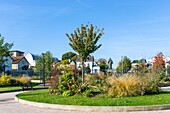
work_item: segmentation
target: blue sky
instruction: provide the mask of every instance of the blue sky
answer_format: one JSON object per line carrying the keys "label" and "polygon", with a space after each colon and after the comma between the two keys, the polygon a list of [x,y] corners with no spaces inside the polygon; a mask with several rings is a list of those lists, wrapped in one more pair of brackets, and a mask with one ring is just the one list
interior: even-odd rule
{"label": "blue sky", "polygon": [[60,59],[62,54],[69,51],[74,51],[68,46],[69,41],[65,34],[68,33],[72,33],[78,26],[79,28],[81,24],[85,24],[89,22],[99,27],[100,28],[104,28],[105,33],[98,43],[102,43],[102,47],[91,55],[94,55],[96,59],[100,58],[104,58],[108,59],[111,57],[116,65],[119,60],[120,62],[121,56],[127,56],[131,59],[149,58],[155,55],[161,51],[165,55],[169,56],[170,54],[169,47],[170,49],[170,0],[0,0],[0,31],[1,35],[5,37],[5,41],[10,42],[14,42],[14,45],[12,49],[19,50],[26,52],[30,52],[34,54],[39,54],[48,50],[52,52],[52,54]]}

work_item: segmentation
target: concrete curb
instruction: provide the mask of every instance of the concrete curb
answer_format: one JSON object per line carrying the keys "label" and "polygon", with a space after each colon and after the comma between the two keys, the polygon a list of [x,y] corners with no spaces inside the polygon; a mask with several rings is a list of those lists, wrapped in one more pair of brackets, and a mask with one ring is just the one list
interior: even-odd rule
{"label": "concrete curb", "polygon": [[78,111],[95,112],[124,112],[141,111],[148,111],[161,110],[165,110],[170,109],[170,105],[162,105],[146,106],[79,106],[69,105],[65,105],[49,104],[43,103],[33,102],[21,99],[19,99],[19,98],[15,96],[15,101],[19,102],[20,103],[29,105],[34,106],[40,108],[56,109],[59,110],[74,111]]}

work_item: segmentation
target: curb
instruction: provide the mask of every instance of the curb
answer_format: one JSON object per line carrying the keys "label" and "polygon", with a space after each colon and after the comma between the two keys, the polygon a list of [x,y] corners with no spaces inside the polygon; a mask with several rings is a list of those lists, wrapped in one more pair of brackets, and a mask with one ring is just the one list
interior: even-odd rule
{"label": "curb", "polygon": [[161,105],[145,106],[82,106],[66,105],[50,104],[34,102],[29,101],[21,99],[19,99],[19,98],[15,96],[15,101],[19,102],[20,103],[29,105],[40,108],[55,109],[59,110],[74,111],[78,111],[95,112],[124,112],[141,111],[148,111],[161,110],[165,110],[170,109],[170,105],[169,104],[167,105]]}

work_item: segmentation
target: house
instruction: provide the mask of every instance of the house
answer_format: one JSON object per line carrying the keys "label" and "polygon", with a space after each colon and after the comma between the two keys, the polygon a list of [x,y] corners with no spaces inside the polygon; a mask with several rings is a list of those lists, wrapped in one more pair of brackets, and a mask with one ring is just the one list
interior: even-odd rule
{"label": "house", "polygon": [[[31,53],[27,53],[25,56],[25,57],[29,63],[29,68],[33,68],[34,69],[36,65],[37,61],[38,58],[42,58],[42,55],[36,55]],[[54,57],[53,58],[53,65],[52,63],[53,66],[59,61],[58,58]]]}
{"label": "house", "polygon": [[11,50],[10,53],[12,58],[15,57],[20,56],[24,56],[24,52],[17,50]]}
{"label": "house", "polygon": [[2,70],[6,72],[12,70],[12,64],[13,60],[11,56],[6,56],[8,57],[4,57],[2,58],[6,61],[2,64],[2,68],[4,68]]}
{"label": "house", "polygon": [[29,63],[29,68],[34,68],[36,66],[36,62],[37,58],[41,58],[41,56],[39,55],[35,55],[31,53],[27,53],[25,56],[25,57]]}
{"label": "house", "polygon": [[11,50],[13,51],[10,51],[11,56],[13,60],[12,63],[12,70],[18,70],[19,71],[23,70],[27,70],[29,66],[29,62],[27,60],[24,56],[24,52],[16,50]]}
{"label": "house", "polygon": [[23,70],[27,70],[29,66],[29,63],[24,56],[15,56],[17,57],[13,57],[12,68],[12,70],[19,70],[19,71]]}
{"label": "house", "polygon": [[[93,56],[89,56],[84,63],[85,65],[85,67],[89,67],[91,71],[90,73],[93,74],[99,74],[100,72],[100,68],[94,60],[94,57]],[[78,56],[76,59],[76,67],[77,69],[81,69],[82,63],[81,65],[81,60]]]}
{"label": "house", "polygon": [[131,68],[132,68],[139,65],[139,63],[141,63],[145,65],[146,66],[147,66],[147,62],[146,59],[143,58],[139,60],[133,60],[131,63]]}

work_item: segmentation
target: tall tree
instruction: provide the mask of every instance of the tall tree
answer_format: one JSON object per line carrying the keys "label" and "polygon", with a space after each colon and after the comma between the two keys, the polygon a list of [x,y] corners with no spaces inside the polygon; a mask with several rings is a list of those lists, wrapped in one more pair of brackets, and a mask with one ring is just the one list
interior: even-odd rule
{"label": "tall tree", "polygon": [[46,79],[50,79],[52,72],[52,66],[53,60],[52,53],[49,52],[51,51],[47,51],[45,54],[44,58],[45,62],[45,75]]}
{"label": "tall tree", "polygon": [[154,58],[153,65],[153,67],[156,72],[160,72],[164,70],[165,68],[165,62],[163,58],[164,54],[163,56],[162,52],[158,53]]}
{"label": "tall tree", "polygon": [[3,58],[6,57],[10,56],[9,50],[12,48],[13,44],[14,43],[5,43],[4,41],[4,37],[1,37],[1,33],[0,36],[0,68],[2,68],[3,63],[7,60]]}
{"label": "tall tree", "polygon": [[67,59],[75,60],[76,58],[76,54],[72,52],[67,52],[62,55],[62,60],[69,60]]}
{"label": "tall tree", "polygon": [[53,58],[51,53],[49,52],[51,51],[47,51],[43,56],[37,59],[36,67],[35,65],[36,70],[41,71],[45,71],[44,75],[45,73],[45,77],[47,80],[51,78],[50,77],[52,73],[52,68]]}
{"label": "tall tree", "polygon": [[78,29],[74,30],[74,33],[70,34],[70,35],[66,33],[66,35],[70,41],[69,45],[71,46],[74,51],[78,53],[79,57],[81,58],[82,66],[82,85],[84,82],[84,63],[87,57],[92,53],[98,49],[103,45],[101,44],[97,45],[98,40],[99,40],[104,33],[103,32],[104,29],[100,30],[96,25],[95,28],[92,24],[90,25],[88,24],[85,26],[82,24],[80,28],[76,28]]}
{"label": "tall tree", "polygon": [[122,73],[123,70],[123,73],[127,73],[131,68],[131,60],[126,56],[124,56],[122,60],[119,62],[117,67],[116,70],[117,73]]}

